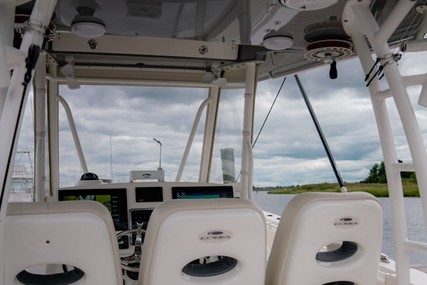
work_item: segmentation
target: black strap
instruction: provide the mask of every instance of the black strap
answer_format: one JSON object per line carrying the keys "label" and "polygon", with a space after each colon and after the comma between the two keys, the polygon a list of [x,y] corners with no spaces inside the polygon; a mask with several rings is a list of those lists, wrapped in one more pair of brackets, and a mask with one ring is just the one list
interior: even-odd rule
{"label": "black strap", "polygon": [[66,285],[71,284],[79,280],[84,276],[84,272],[76,267],[72,270],[60,273],[44,275],[31,273],[25,270],[24,270],[17,274],[16,278],[22,283],[26,285]]}
{"label": "black strap", "polygon": [[343,241],[341,247],[333,251],[319,252],[316,255],[316,260],[320,261],[321,262],[335,262],[344,260],[352,256],[357,252],[358,248],[358,247],[357,243],[348,241]]}
{"label": "black strap", "polygon": [[231,257],[225,256],[221,256],[218,261],[202,264],[198,260],[188,263],[182,270],[182,272],[188,275],[198,277],[208,277],[220,275],[225,273],[233,269],[237,264],[237,260]]}

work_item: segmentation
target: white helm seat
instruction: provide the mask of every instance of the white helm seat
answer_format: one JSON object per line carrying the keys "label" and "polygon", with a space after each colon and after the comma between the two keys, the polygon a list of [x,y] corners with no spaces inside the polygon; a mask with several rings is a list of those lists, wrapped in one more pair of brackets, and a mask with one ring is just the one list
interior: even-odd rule
{"label": "white helm seat", "polygon": [[139,284],[148,285],[163,285],[167,284],[182,285],[212,284],[231,285],[249,284],[254,285],[264,285],[266,258],[266,230],[265,219],[262,211],[249,200],[237,199],[209,199],[207,200],[173,200],[165,202],[156,208],[151,215],[144,241],[142,259],[139,278]]}
{"label": "white helm seat", "polygon": [[106,208],[98,202],[90,201],[73,201],[69,202],[9,203],[7,215],[5,222],[5,238],[4,242],[5,256],[9,257],[4,262],[5,272],[5,284],[109,284],[113,285],[123,284],[118,247],[112,219],[110,214]]}
{"label": "white helm seat", "polygon": [[267,266],[266,279],[266,285],[294,285],[299,284],[322,285],[330,284],[363,285],[374,285],[377,281],[377,275],[381,252],[383,221],[382,208],[375,197],[367,193],[356,193],[305,193],[298,195],[292,199],[284,210],[276,234]]}

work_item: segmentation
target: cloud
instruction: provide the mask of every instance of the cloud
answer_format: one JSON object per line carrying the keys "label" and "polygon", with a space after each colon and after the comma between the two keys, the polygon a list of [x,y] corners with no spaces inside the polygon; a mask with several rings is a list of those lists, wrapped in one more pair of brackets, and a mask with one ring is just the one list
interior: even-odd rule
{"label": "cloud", "polygon": [[[341,170],[343,178],[348,181],[359,181],[368,175],[371,166],[382,159],[378,132],[368,90],[364,85],[360,64],[355,60],[350,60],[339,64],[341,71],[337,80],[329,81],[325,77],[327,73],[327,67],[323,67],[304,73],[299,76],[310,99],[334,155]],[[277,167],[273,167],[276,174],[279,169],[286,169],[288,165],[292,165],[288,179],[286,175],[274,181],[287,181],[300,184],[309,182],[311,178],[306,176],[303,169],[313,171],[312,165],[319,165],[319,160],[324,161],[324,152],[320,147],[320,141],[310,125],[314,124],[303,113],[308,112],[303,104],[299,103],[302,99],[299,91],[296,87],[291,76],[285,84],[285,91],[280,95],[270,120],[266,125],[277,131],[273,133],[264,132],[263,138],[259,140],[261,150],[254,150],[260,158],[257,162],[259,166],[258,171],[268,169],[268,163],[274,163]],[[392,99],[388,99],[387,103],[397,151],[399,158],[407,162],[411,161],[408,147],[399,116]],[[425,140],[427,132],[427,114],[425,108],[417,105],[420,86],[407,88],[419,122],[419,126]],[[415,74],[421,70],[409,54],[406,61],[402,61],[399,66],[404,74]],[[318,176],[318,182],[335,180],[332,173],[322,175],[320,169],[314,171]],[[270,89],[275,83],[262,88],[267,100],[272,101],[273,94]],[[281,158],[286,157],[292,159],[282,165],[271,157]],[[418,60],[423,59],[424,55],[417,55]],[[264,185],[261,179],[254,179]],[[348,169],[349,165],[357,166]]]}

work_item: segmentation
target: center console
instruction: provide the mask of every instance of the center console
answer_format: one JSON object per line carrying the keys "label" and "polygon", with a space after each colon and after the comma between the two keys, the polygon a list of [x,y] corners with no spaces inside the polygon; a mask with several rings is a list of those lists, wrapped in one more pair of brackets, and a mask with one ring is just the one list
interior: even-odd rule
{"label": "center console", "polygon": [[[154,208],[164,201],[175,199],[199,199],[222,198],[239,198],[238,191],[234,190],[235,185],[227,184],[200,183],[152,182],[131,182],[127,183],[104,184],[96,183],[87,183],[78,186],[58,189],[58,201],[87,200],[91,200],[100,202],[110,211],[114,224],[115,230],[118,232],[136,228],[136,223],[143,223],[143,229],[146,229],[149,220]],[[124,244],[121,249],[126,248]]]}

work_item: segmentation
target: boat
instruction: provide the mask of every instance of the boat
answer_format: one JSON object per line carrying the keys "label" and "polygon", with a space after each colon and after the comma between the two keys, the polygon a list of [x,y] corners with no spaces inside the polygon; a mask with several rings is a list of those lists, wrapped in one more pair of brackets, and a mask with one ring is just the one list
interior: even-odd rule
{"label": "boat", "polygon": [[[427,252],[427,243],[408,239],[401,172],[415,171],[426,223],[427,215],[427,154],[417,120],[406,87],[420,84],[419,105],[427,105],[427,75],[402,76],[396,66],[405,53],[427,51],[425,1],[395,0],[160,0],[156,1],[116,0],[0,0],[0,250],[0,284],[180,284],[245,284],[288,285],[303,284],[342,285],[381,284],[414,285],[427,284],[427,275],[421,267],[411,268],[410,252]],[[391,258],[381,254],[383,215],[381,206],[373,195],[348,192],[336,168],[335,172],[343,193],[305,193],[296,196],[279,216],[264,212],[253,202],[254,126],[257,87],[264,82],[297,74],[328,64],[330,80],[340,80],[342,61],[355,57],[360,61],[376,119],[390,195],[396,256]],[[31,202],[8,202],[24,111],[30,92],[34,98],[34,196]],[[388,110],[389,103],[396,105],[413,161],[399,163]],[[170,152],[177,160],[162,162],[162,150]],[[161,136],[167,134],[176,135],[174,142],[164,142]],[[175,134],[177,125],[188,133],[186,138]],[[123,106],[130,107],[136,112],[118,113]],[[220,136],[222,132],[234,132],[234,139]],[[101,104],[101,112],[94,111],[94,104]],[[119,144],[129,152],[116,151]],[[125,133],[125,129],[132,131],[132,137]],[[91,133],[102,134],[89,139]],[[87,119],[90,114],[99,121]]]}
{"label": "boat", "polygon": [[[17,151],[18,156],[13,169],[11,183],[11,187],[9,192],[9,196],[8,200],[12,202],[29,201],[27,202],[33,201],[33,187],[34,181],[31,170],[32,166],[31,155],[29,151]],[[21,161],[23,156],[27,156],[28,160],[27,162]]]}

